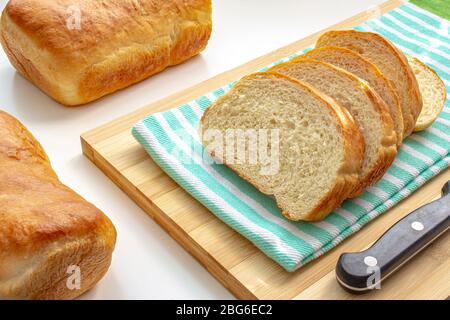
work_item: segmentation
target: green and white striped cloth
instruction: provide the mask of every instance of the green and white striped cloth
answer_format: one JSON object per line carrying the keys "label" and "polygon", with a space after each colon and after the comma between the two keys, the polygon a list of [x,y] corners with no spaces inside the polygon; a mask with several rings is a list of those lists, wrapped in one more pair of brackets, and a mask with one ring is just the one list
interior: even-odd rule
{"label": "green and white striped cloth", "polygon": [[[259,192],[251,185],[240,178],[226,166],[203,161],[204,153],[196,132],[200,117],[208,106],[231,87],[233,83],[206,94],[191,102],[169,111],[152,115],[138,122],[133,129],[133,134],[160,167],[188,192],[225,223],[248,239],[266,254],[288,271],[293,271],[325,253],[373,219],[407,197],[426,182],[450,165],[450,100],[447,99],[445,108],[433,126],[425,131],[413,135],[406,139],[393,165],[379,183],[369,189],[359,198],[347,201],[324,220],[318,223],[292,222],[283,217],[272,198]],[[388,38],[398,46],[405,54],[418,57],[437,71],[444,81],[448,92],[450,92],[450,22],[409,3],[406,4],[382,16],[369,21],[355,29],[378,32]],[[273,64],[283,62],[303,52],[298,52]]]}

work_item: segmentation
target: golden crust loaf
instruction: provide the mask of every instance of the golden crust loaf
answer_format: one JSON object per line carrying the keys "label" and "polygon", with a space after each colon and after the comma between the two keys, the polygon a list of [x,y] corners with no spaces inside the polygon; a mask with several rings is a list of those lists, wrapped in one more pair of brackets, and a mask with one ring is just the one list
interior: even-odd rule
{"label": "golden crust loaf", "polygon": [[[116,231],[110,220],[98,209],[59,181],[44,151],[40,145],[22,124],[10,115],[0,111],[0,294],[0,298],[43,299],[69,299],[77,297],[94,286],[103,276],[109,268],[116,238]],[[70,290],[67,285],[71,265],[79,267],[81,278],[80,289]]]}
{"label": "golden crust loaf", "polygon": [[84,104],[92,101],[138,82],[170,66],[178,64],[196,55],[206,47],[211,31],[211,0],[145,0],[133,1],[111,0],[10,0],[2,15],[1,22],[1,42],[11,62],[18,71],[55,100],[69,106]]}

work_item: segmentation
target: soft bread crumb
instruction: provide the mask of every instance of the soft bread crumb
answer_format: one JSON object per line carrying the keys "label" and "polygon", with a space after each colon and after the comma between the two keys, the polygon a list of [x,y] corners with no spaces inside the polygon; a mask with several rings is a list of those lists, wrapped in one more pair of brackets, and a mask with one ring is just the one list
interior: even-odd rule
{"label": "soft bread crumb", "polygon": [[[323,97],[309,86],[279,74],[261,73],[243,78],[226,94],[208,108],[202,119],[202,141],[208,151],[215,153],[207,147],[212,142],[205,139],[205,132],[212,129],[220,130],[223,134],[229,129],[246,129],[257,130],[262,129],[279,130],[279,170],[274,174],[265,175],[261,173],[262,163],[239,163],[236,154],[229,160],[225,144],[223,159],[226,164],[264,193],[274,196],[278,205],[290,220],[318,220],[323,218],[344,201],[358,183],[358,174],[361,166],[364,142],[354,121],[345,110],[327,97]],[[250,146],[246,143],[245,151],[248,155]]]}

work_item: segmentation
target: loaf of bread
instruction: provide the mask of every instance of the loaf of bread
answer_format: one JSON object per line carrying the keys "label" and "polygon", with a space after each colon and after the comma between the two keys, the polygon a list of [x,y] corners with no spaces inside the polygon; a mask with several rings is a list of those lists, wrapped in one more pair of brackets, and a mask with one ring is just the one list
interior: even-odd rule
{"label": "loaf of bread", "polygon": [[[277,203],[285,216],[292,220],[303,220],[312,221],[321,220],[344,201],[359,183],[359,174],[364,152],[364,142],[358,127],[346,109],[306,84],[276,73],[261,73],[248,76],[240,80],[233,88],[207,109],[201,120],[201,139],[207,150],[264,193],[275,197]],[[268,141],[264,144],[261,136],[256,136],[258,148],[255,155],[268,148],[279,162],[271,171],[263,171],[268,164],[263,157],[251,160],[250,156],[255,150],[256,144],[250,145],[252,140],[236,152],[231,152],[236,149],[235,141],[226,139],[222,154],[217,154],[213,137],[218,132],[224,137],[232,130],[239,130],[245,134],[247,129],[256,134],[260,130],[276,130],[278,139]],[[244,159],[237,157],[240,151],[245,155]]]}
{"label": "loaf of bread", "polygon": [[69,299],[77,297],[91,288],[100,280],[109,268],[116,238],[116,231],[110,220],[98,209],[59,181],[42,147],[19,121],[0,110],[0,299],[10,298],[29,299]]}
{"label": "loaf of bread", "polygon": [[10,0],[2,14],[0,36],[3,47],[15,68],[43,91],[60,103],[70,106],[85,104],[138,82],[170,66],[178,64],[196,55],[204,49],[209,39],[211,31],[211,0],[143,0],[139,1],[97,0]]}
{"label": "loaf of bread", "polygon": [[405,138],[413,132],[414,127],[422,108],[422,99],[419,87],[416,79],[412,71],[404,54],[389,41],[382,36],[378,34],[370,32],[363,32],[352,30],[342,30],[338,31],[330,31],[323,34],[317,42],[317,47],[330,46],[345,47],[358,53],[378,67],[383,74],[391,83],[398,95],[403,115],[404,125],[404,133],[403,138]]}
{"label": "loaf of bread", "polygon": [[334,67],[333,65],[316,60],[303,58],[275,66],[270,70],[284,74],[309,84],[321,92],[334,99],[348,110],[358,124],[365,140],[365,154],[360,176],[360,183],[348,197],[355,197],[361,194],[365,188],[377,182],[384,174],[393,162],[397,153],[397,139],[392,119],[387,106],[377,93],[358,77],[340,68]]}
{"label": "loaf of bread", "polygon": [[370,62],[354,51],[344,48],[330,46],[328,47],[316,48],[299,57],[302,58],[308,58],[322,61],[343,69],[357,76],[368,83],[371,88],[375,90],[384,101],[389,108],[390,114],[394,122],[394,126],[397,136],[397,146],[400,147],[402,140],[404,128],[403,118],[398,96],[396,92],[388,80],[375,65]]}

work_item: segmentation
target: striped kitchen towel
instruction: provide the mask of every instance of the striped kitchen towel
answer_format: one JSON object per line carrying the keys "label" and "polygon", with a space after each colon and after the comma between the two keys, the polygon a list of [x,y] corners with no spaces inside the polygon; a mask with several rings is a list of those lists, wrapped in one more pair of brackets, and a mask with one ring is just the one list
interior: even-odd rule
{"label": "striped kitchen towel", "polygon": [[[369,189],[359,198],[347,201],[324,220],[318,223],[292,222],[283,217],[272,198],[259,192],[251,185],[240,178],[226,166],[204,160],[204,150],[200,143],[196,132],[200,117],[208,106],[231,87],[233,83],[206,94],[191,102],[169,111],[152,115],[138,122],[133,129],[133,134],[160,167],[188,192],[225,223],[248,239],[265,253],[288,271],[293,271],[325,253],[373,219],[404,199],[426,182],[450,165],[450,100],[447,99],[445,108],[438,119],[429,129],[413,135],[406,139],[393,165],[379,183]],[[380,17],[374,18],[356,29],[378,32],[388,38],[408,55],[416,56],[436,70],[444,81],[448,92],[450,88],[450,48],[449,21],[443,19],[410,3],[406,4]],[[298,52],[272,64],[281,63],[303,52]]]}

